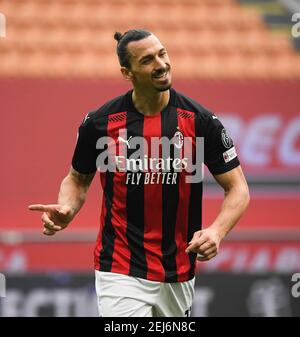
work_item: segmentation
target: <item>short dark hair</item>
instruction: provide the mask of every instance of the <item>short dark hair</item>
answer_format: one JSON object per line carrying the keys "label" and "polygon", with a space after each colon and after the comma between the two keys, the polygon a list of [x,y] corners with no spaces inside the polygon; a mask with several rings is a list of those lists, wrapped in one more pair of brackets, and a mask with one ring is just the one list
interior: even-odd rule
{"label": "short dark hair", "polygon": [[114,39],[118,42],[117,44],[117,48],[116,48],[119,61],[120,65],[127,68],[130,68],[129,56],[127,48],[128,43],[134,41],[138,41],[143,39],[151,35],[152,35],[152,33],[148,31],[141,29],[132,29],[127,31],[123,34],[117,31],[114,35]]}

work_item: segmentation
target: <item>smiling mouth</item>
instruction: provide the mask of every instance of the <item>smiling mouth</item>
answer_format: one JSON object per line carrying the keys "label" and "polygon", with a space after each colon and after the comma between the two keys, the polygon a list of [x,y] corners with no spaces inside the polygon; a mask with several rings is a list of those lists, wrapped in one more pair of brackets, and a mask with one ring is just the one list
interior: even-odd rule
{"label": "smiling mouth", "polygon": [[164,79],[168,76],[169,72],[169,70],[166,70],[166,71],[160,74],[154,75],[153,78],[156,79]]}

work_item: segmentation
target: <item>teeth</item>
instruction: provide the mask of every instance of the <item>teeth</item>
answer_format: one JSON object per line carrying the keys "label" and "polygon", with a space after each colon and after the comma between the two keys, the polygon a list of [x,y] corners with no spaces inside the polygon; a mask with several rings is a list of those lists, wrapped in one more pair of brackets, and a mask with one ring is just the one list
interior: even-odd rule
{"label": "teeth", "polygon": [[162,78],[167,76],[167,72],[164,72],[164,73],[158,76],[155,76],[155,78]]}

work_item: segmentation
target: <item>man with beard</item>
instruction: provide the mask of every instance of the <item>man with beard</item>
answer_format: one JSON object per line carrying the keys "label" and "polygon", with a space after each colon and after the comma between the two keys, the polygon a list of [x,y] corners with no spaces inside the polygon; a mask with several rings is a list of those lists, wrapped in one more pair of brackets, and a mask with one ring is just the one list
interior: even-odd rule
{"label": "man with beard", "polygon": [[[57,205],[31,205],[29,209],[43,212],[42,219],[45,235],[53,235],[67,227],[83,205],[89,186],[98,168],[100,172],[103,195],[100,228],[95,250],[96,287],[100,316],[186,316],[190,314],[194,291],[194,276],[196,260],[207,261],[217,255],[221,241],[238,221],[249,203],[249,191],[232,140],[217,117],[198,103],[173,89],[171,78],[171,63],[166,49],[155,35],[150,32],[136,29],[114,34],[117,41],[117,52],[123,77],[132,83],[133,89],[123,95],[111,100],[95,111],[87,114],[79,129],[78,138],[72,161],[71,170],[61,185]],[[202,180],[189,181],[188,161],[195,163],[195,159],[200,151],[204,152],[204,162],[225,193],[223,204],[215,220],[202,230]],[[173,140],[168,151],[163,151],[160,142],[155,150],[155,140]],[[203,149],[197,147],[197,138],[204,139]],[[182,152],[188,140],[191,145],[190,151]],[[196,163],[196,171],[202,163]],[[108,160],[102,160],[104,153]],[[105,138],[107,146],[102,146]]]}

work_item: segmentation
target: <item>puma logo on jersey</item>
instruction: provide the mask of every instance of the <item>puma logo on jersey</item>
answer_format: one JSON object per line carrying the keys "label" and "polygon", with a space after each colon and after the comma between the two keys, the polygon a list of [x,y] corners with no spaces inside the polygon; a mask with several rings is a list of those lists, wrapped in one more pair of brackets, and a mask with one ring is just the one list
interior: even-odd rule
{"label": "puma logo on jersey", "polygon": [[120,136],[118,138],[119,142],[122,142],[126,144],[129,149],[130,149],[130,145],[129,142],[132,137],[131,135],[128,139],[128,140],[125,139]]}

